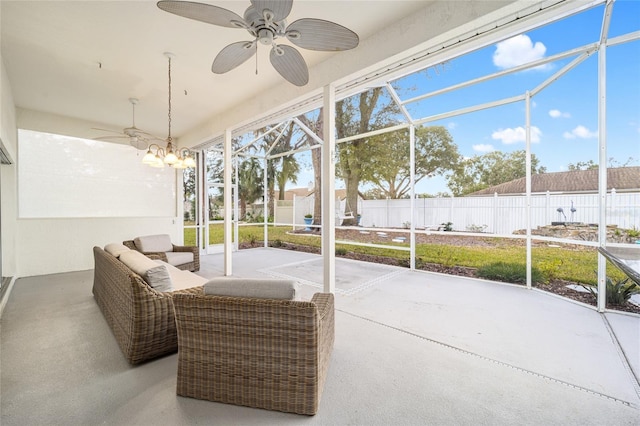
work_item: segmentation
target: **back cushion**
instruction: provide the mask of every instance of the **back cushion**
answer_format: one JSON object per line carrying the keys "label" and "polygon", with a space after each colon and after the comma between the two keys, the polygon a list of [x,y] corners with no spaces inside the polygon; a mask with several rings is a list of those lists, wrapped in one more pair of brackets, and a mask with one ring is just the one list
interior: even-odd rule
{"label": "back cushion", "polygon": [[204,285],[204,293],[208,295],[239,297],[251,298],[272,299],[295,300],[298,287],[298,283],[292,280],[274,279],[243,278],[220,277],[222,278],[213,278]]}
{"label": "back cushion", "polygon": [[110,254],[117,258],[123,253],[131,250],[126,246],[120,243],[109,243],[111,244],[107,244],[104,248],[105,251]]}
{"label": "back cushion", "polygon": [[160,234],[158,235],[154,235],[144,236],[138,237],[134,239],[134,244],[136,245],[137,249],[143,252],[166,252],[174,250],[171,241],[169,234]]}
{"label": "back cushion", "polygon": [[158,264],[138,251],[130,250],[130,251],[122,253],[119,258],[122,262],[134,272],[144,278],[146,275],[147,270],[158,266]]}

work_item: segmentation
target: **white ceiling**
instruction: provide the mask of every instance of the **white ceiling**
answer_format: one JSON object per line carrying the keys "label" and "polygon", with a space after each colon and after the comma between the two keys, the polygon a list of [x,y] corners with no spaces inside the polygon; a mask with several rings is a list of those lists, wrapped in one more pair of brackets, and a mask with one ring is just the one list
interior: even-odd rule
{"label": "white ceiling", "polygon": [[[444,52],[449,47],[489,32],[501,38],[493,30],[528,21],[532,15],[545,16],[560,13],[553,5],[570,8],[603,0],[495,0],[491,1],[463,0],[390,0],[364,1],[295,0],[287,22],[308,17],[334,21],[355,31],[360,37],[360,45],[353,50],[335,53],[300,50],[310,68],[310,83],[303,87],[293,86],[277,74],[268,61],[269,48],[259,45],[257,69],[253,58],[226,74],[216,75],[210,71],[213,59],[219,51],[230,43],[252,39],[245,30],[219,27],[170,14],[157,8],[155,1],[21,1],[0,0],[2,60],[6,69],[16,107],[74,118],[118,130],[131,125],[131,107],[128,98],[138,98],[136,126],[163,138],[167,132],[168,84],[166,51],[173,53],[172,70],[172,137],[185,139],[188,147],[200,143],[228,128],[317,93],[329,82],[345,83],[365,73],[375,74],[397,62],[407,63],[425,52]],[[207,2],[242,15],[250,0]],[[90,138],[105,135],[87,126],[86,133],[73,135]]]}
{"label": "white ceiling", "polygon": [[[177,137],[229,108],[251,99],[266,89],[280,85],[290,85],[277,74],[268,61],[269,48],[260,45],[256,75],[256,62],[253,58],[225,75],[214,75],[210,70],[213,59],[222,48],[232,42],[252,39],[245,30],[218,27],[167,13],[157,8],[155,1],[11,1],[1,0],[1,28],[2,56],[10,81],[16,107],[53,113],[123,128],[131,125],[131,107],[127,98],[134,97],[140,100],[136,113],[136,126],[161,136],[167,133],[168,84],[166,51],[175,54],[172,64],[172,134]],[[304,17],[312,17],[334,21],[353,30],[364,40],[381,28],[424,7],[428,1],[319,1],[295,0],[288,22]],[[311,70],[314,65],[327,59],[336,53],[317,52],[300,49]],[[250,0],[209,2],[242,15]]]}

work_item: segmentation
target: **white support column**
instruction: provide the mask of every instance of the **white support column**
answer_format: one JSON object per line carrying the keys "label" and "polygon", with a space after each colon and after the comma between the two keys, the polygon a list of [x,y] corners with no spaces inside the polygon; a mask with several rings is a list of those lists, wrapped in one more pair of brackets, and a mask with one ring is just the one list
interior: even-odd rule
{"label": "white support column", "polygon": [[232,138],[231,131],[227,128],[224,135],[224,276],[232,275],[232,251],[233,247],[232,234],[232,184]]}
{"label": "white support column", "polygon": [[335,293],[335,148],[336,144],[335,131],[335,88],[332,83],[324,87],[323,106],[323,127],[324,143],[322,149],[322,241],[323,271],[324,292],[331,293]]}
{"label": "white support column", "polygon": [[532,252],[531,229],[531,162],[531,113],[530,109],[531,99],[530,92],[527,90],[525,100],[526,122],[525,126],[526,132],[526,154],[525,158],[526,170],[526,221],[526,282],[528,290],[532,288]]}
{"label": "white support column", "polygon": [[196,223],[196,231],[200,240],[200,253],[203,254],[207,253],[210,233],[209,222],[210,213],[209,210],[208,193],[209,189],[206,166],[206,151],[202,150],[198,159],[198,163],[197,188],[198,200],[201,202],[196,204],[197,210],[195,215]]}
{"label": "white support column", "polygon": [[[239,249],[239,205],[239,195],[238,191],[239,181],[239,156],[236,155],[235,159],[234,176],[233,182],[231,187],[232,191],[233,207],[233,226],[232,243],[233,251],[238,251]],[[233,153],[232,154],[231,161],[234,162]],[[236,236],[234,241],[233,236]]]}
{"label": "white support column", "polygon": [[268,221],[268,206],[269,202],[268,197],[268,158],[265,157],[264,161],[263,176],[263,246],[268,248],[268,229],[267,225]]}
{"label": "white support column", "polygon": [[415,270],[416,243],[415,228],[416,217],[415,208],[416,203],[415,202],[415,126],[412,124],[409,128],[410,161],[410,228],[410,269]]}
{"label": "white support column", "polygon": [[[607,186],[607,154],[606,131],[606,45],[602,42],[598,54],[598,110],[599,154],[599,166],[598,170],[599,174],[599,220],[598,237],[599,245],[605,247],[607,236],[606,228]],[[598,312],[604,312],[606,305],[606,260],[603,255],[598,254],[598,284],[597,307]]]}

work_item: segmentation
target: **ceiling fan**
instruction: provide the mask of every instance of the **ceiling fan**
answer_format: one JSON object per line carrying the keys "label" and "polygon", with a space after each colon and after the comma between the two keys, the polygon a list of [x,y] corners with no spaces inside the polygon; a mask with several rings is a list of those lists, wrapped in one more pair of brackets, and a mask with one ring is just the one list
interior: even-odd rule
{"label": "ceiling fan", "polygon": [[320,19],[308,18],[299,19],[288,25],[285,19],[291,11],[293,0],[251,0],[251,5],[247,8],[243,18],[231,11],[217,6],[195,2],[166,0],[157,2],[157,6],[162,10],[184,17],[215,25],[232,28],[241,28],[246,30],[253,36],[253,41],[242,41],[230,44],[221,50],[214,60],[211,69],[213,73],[222,74],[232,70],[246,61],[256,53],[258,43],[264,45],[271,45],[270,62],[280,75],[294,85],[303,86],[309,82],[308,67],[299,51],[288,45],[276,43],[277,38],[285,38],[295,45],[305,49],[320,51],[340,51],[352,49],[358,46],[359,38],[356,33],[336,23]]}
{"label": "ceiling fan", "polygon": [[129,101],[132,105],[132,126],[125,128],[120,132],[108,129],[94,128],[91,129],[96,130],[118,134],[115,136],[104,136],[93,138],[94,140],[119,141],[123,139],[129,139],[129,144],[139,150],[143,150],[147,149],[149,142],[153,140],[162,140],[162,139],[140,129],[135,126],[135,107],[139,102],[139,100],[135,98],[129,98]]}

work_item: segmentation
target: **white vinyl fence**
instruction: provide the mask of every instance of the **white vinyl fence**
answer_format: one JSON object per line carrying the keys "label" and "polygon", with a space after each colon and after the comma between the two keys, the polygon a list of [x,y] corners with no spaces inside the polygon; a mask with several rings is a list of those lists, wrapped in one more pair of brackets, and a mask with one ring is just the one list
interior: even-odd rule
{"label": "white vinyl fence", "polygon": [[[512,234],[515,230],[526,229],[526,196],[500,196],[496,195],[487,197],[470,197],[424,198],[415,200],[415,228],[427,228],[450,222],[454,231],[465,231],[474,230],[501,235]],[[598,194],[531,194],[531,211],[532,229],[556,222],[598,223]],[[408,228],[411,222],[410,199],[360,200],[357,208],[362,216],[361,223],[362,227],[399,228]],[[640,193],[618,193],[614,190],[607,194],[607,224],[627,229],[640,229]],[[313,213],[313,197],[296,197],[292,206],[294,223],[302,225],[304,214]],[[345,205],[343,200],[340,204],[340,210],[336,209],[336,225],[340,225]]]}

